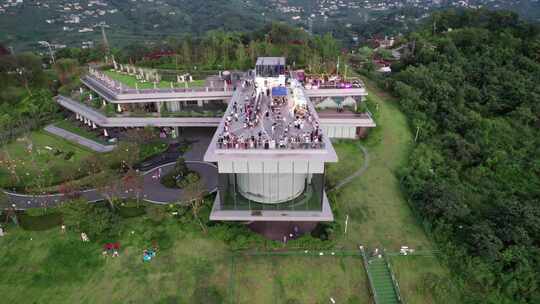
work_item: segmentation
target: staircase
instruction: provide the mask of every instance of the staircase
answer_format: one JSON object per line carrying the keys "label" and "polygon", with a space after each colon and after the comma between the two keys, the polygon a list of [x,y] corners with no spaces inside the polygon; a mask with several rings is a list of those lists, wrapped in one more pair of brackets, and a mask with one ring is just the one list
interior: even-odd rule
{"label": "staircase", "polygon": [[403,304],[400,296],[398,284],[393,275],[385,255],[381,255],[368,257],[363,246],[359,246],[363,258],[364,266],[366,270],[369,281],[375,304]]}
{"label": "staircase", "polygon": [[369,259],[368,264],[368,272],[371,277],[371,282],[377,304],[387,304],[400,303],[399,297],[396,291],[390,270],[384,258],[373,257]]}

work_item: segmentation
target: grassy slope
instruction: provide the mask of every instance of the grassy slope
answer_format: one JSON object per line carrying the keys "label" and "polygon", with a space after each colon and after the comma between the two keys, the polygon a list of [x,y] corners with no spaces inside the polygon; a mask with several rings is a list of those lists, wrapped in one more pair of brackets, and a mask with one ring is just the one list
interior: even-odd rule
{"label": "grassy slope", "polygon": [[[14,141],[5,146],[0,147],[0,153],[7,153],[11,159],[16,161],[18,175],[26,184],[31,186],[35,184],[35,178],[37,170],[44,170],[44,174],[48,185],[55,184],[64,178],[60,173],[78,170],[82,164],[81,161],[93,153],[92,152],[80,146],[71,143],[65,140],[42,131],[33,132],[28,136],[28,140]],[[0,187],[4,187],[11,184],[10,177],[5,166],[0,167]],[[45,148],[46,146],[66,152],[59,155],[54,155],[54,151],[51,151]],[[70,152],[74,152],[73,158],[67,160],[64,159],[65,153]],[[30,154],[27,149],[30,142],[34,148]],[[35,164],[31,161],[35,159]]]}
{"label": "grassy slope", "polygon": [[[392,252],[397,252],[403,244],[418,250],[432,250],[433,246],[420,225],[419,226],[400,189],[396,173],[406,160],[410,152],[410,146],[412,142],[412,135],[408,127],[405,115],[401,113],[395,100],[386,93],[380,90],[370,82],[366,81],[370,96],[373,101],[379,104],[379,120],[378,133],[370,139],[380,138],[380,143],[367,146],[370,154],[370,166],[363,176],[351,184],[338,198],[338,202],[351,211],[351,233],[347,239],[361,242],[369,246],[381,246]],[[398,256],[392,258],[395,273],[401,289],[402,296],[407,303],[459,303],[458,292],[452,286],[449,270],[434,257],[426,256]],[[426,287],[432,281],[436,282],[433,288]]]}
{"label": "grassy slope", "polygon": [[335,184],[345,178],[353,174],[360,168],[361,168],[364,161],[363,155],[358,146],[359,145],[358,141],[348,140],[337,140],[332,142],[338,156],[339,160],[337,163],[327,164],[325,176],[331,184]]}
{"label": "grassy slope", "polygon": [[344,221],[344,217],[349,213],[349,233],[343,241],[343,245],[353,243],[366,245],[370,247],[381,246],[391,251],[398,251],[401,245],[406,245],[418,249],[430,249],[431,245],[424,232],[415,219],[400,190],[396,172],[405,162],[410,149],[411,134],[407,125],[406,117],[401,113],[394,102],[381,97],[381,93],[369,85],[372,100],[378,103],[379,119],[377,129],[371,135],[371,139],[380,138],[380,142],[376,144],[367,144],[370,157],[370,163],[366,172],[360,177],[355,179],[349,184],[338,191],[334,200],[342,211],[337,220]]}
{"label": "grassy slope", "polygon": [[370,302],[367,280],[364,274],[362,260],[358,257],[320,257],[316,256],[304,257],[292,257],[275,256],[273,257],[251,257],[238,260],[236,268],[235,282],[234,303],[284,303],[288,300],[294,299],[301,303],[330,303],[330,297],[334,298],[337,303],[356,303],[361,304]]}
{"label": "grassy slope", "polygon": [[[354,303],[369,303],[369,295],[361,261],[358,257],[320,257],[316,256],[300,257],[258,257],[236,258],[236,270],[231,285],[230,258],[225,244],[199,232],[196,226],[186,228],[186,224],[170,221],[156,225],[141,217],[122,221],[121,227],[122,235],[116,240],[121,243],[122,249],[120,258],[102,258],[100,244],[80,242],[75,233],[61,234],[60,229],[54,229],[44,232],[29,232],[16,229],[8,230],[8,235],[0,239],[0,248],[4,249],[0,265],[3,274],[0,278],[0,293],[8,303],[194,303],[193,294],[198,288],[206,292],[210,289],[217,289],[222,299],[216,303],[228,303],[230,287],[234,288],[234,303],[284,303],[288,299],[296,299],[303,303],[327,303],[332,296],[340,303],[345,303],[349,299],[355,299]],[[142,263],[142,249],[150,247],[155,236],[162,240],[158,244],[161,248],[156,258],[149,263]]]}
{"label": "grassy slope", "polygon": [[[83,279],[66,283],[53,278],[45,290],[30,273],[54,262],[56,258],[50,256],[53,244],[65,242],[58,231],[34,233],[20,231],[0,240],[0,248],[7,248],[4,259],[0,261],[0,269],[7,275],[0,279],[0,292],[11,302],[22,303],[29,298],[47,302],[69,303],[74,301],[119,303],[124,302],[158,301],[190,302],[193,292],[198,288],[214,287],[227,301],[230,288],[230,264],[226,245],[206,235],[183,231],[182,224],[165,224],[164,232],[172,241],[170,248],[163,250],[154,262],[145,265],[140,261],[142,249],[149,244],[143,240],[160,228],[138,218],[123,223],[125,231],[136,231],[133,235],[125,232],[120,239],[123,247],[121,258],[104,260],[105,265],[83,268]],[[418,249],[431,249],[430,242],[415,220],[400,191],[395,172],[406,159],[411,139],[404,116],[395,105],[373,87],[369,87],[372,99],[379,103],[380,125],[370,139],[382,138],[379,144],[365,143],[370,153],[370,167],[364,174],[339,191],[337,200],[340,210],[337,220],[343,222],[346,213],[350,216],[348,235],[339,239],[339,246],[354,247],[358,244],[383,247],[394,252],[403,244]],[[233,284],[236,303],[282,303],[288,299],[296,299],[303,303],[327,303],[332,296],[341,304],[356,295],[355,303],[369,303],[369,294],[363,269],[359,260],[352,258],[308,257],[251,257],[237,260]],[[434,296],[431,290],[423,287],[428,273],[435,274],[442,280],[448,280],[448,271],[433,257],[393,257],[394,265],[404,298],[409,303],[445,303]],[[336,143],[336,150],[341,158],[351,157],[346,166],[340,165],[335,176],[344,175],[341,171],[361,167],[362,155],[353,151],[349,142]],[[87,245],[92,254],[84,259],[91,259],[101,251],[94,245]],[[28,254],[17,257],[21,251]],[[57,257],[66,260],[71,257]]]}

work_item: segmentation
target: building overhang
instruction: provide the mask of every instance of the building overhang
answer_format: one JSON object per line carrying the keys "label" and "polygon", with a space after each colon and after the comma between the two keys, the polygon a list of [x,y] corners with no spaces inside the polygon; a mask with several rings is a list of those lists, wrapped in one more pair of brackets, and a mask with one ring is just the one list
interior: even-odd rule
{"label": "building overhang", "polygon": [[90,76],[81,77],[81,82],[110,103],[145,103],[152,102],[175,101],[200,100],[229,100],[233,94],[232,90],[198,88],[196,89],[147,89],[143,90],[129,89],[123,89],[122,92],[118,92],[112,89],[98,80]]}
{"label": "building overhang", "polygon": [[221,210],[221,202],[218,190],[210,216],[210,220],[215,221],[250,221],[248,222],[257,221],[302,221],[325,222],[330,222],[334,221],[334,217],[326,194],[327,193],[323,192],[322,205],[322,209],[319,211],[301,211],[279,210]]}

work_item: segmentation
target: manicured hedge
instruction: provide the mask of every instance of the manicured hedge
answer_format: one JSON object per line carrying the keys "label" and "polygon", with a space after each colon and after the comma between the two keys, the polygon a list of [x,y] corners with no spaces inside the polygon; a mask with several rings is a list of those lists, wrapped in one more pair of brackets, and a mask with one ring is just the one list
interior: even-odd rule
{"label": "manicured hedge", "polygon": [[32,216],[25,214],[18,215],[18,219],[21,227],[26,230],[37,231],[41,231],[51,229],[60,226],[62,222],[62,214],[58,212],[54,212],[46,214],[39,216]]}
{"label": "manicured hedge", "polygon": [[146,213],[145,208],[146,207],[141,204],[141,206],[140,207],[132,206],[119,206],[118,209],[118,213],[121,217],[126,218],[130,218],[140,216]]}

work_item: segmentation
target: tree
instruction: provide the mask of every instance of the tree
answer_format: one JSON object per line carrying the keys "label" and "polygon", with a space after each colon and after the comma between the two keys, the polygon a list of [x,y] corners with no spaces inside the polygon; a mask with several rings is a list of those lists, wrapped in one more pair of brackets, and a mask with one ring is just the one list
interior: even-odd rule
{"label": "tree", "polygon": [[111,209],[114,210],[115,208],[115,204],[119,198],[122,191],[123,190],[121,181],[118,180],[118,176],[109,170],[105,170],[99,173],[91,175],[91,184],[96,190],[108,203]]}
{"label": "tree", "polygon": [[[196,219],[200,226],[203,232],[206,233],[207,231],[206,225],[203,222],[200,217],[200,210],[204,207],[205,201],[205,196],[207,191],[203,182],[202,179],[194,179],[194,180],[187,183],[183,190],[185,197],[189,204],[194,218]],[[187,175],[187,179],[191,176],[196,176],[194,175]]]}
{"label": "tree", "polygon": [[54,68],[57,73],[59,77],[60,82],[64,85],[70,84],[73,80],[79,77],[79,72],[78,63],[75,59],[68,58],[64,59],[59,59],[54,66]]}
{"label": "tree", "polygon": [[136,171],[132,169],[130,169],[124,176],[122,179],[124,189],[132,190],[135,192],[137,204],[137,208],[139,206],[141,193],[143,192],[144,186],[144,178],[141,174]]}
{"label": "tree", "polygon": [[63,216],[63,222],[66,227],[75,229],[78,231],[83,231],[83,228],[87,227],[89,219],[88,218],[90,213],[91,207],[87,201],[83,199],[76,199],[63,203],[61,207],[61,211]]}
{"label": "tree", "polygon": [[90,203],[83,199],[77,199],[64,203],[61,208],[63,216],[63,223],[69,228],[74,229],[79,232],[84,232],[91,238],[101,237],[107,231],[113,231],[118,220],[118,217],[108,208],[94,203]]}
{"label": "tree", "polygon": [[10,201],[8,196],[1,188],[0,191],[0,210],[7,209],[10,205]]}
{"label": "tree", "polygon": [[184,176],[186,176],[189,171],[189,169],[187,166],[183,157],[179,157],[176,162],[175,165],[175,172],[179,175],[183,177]]}

